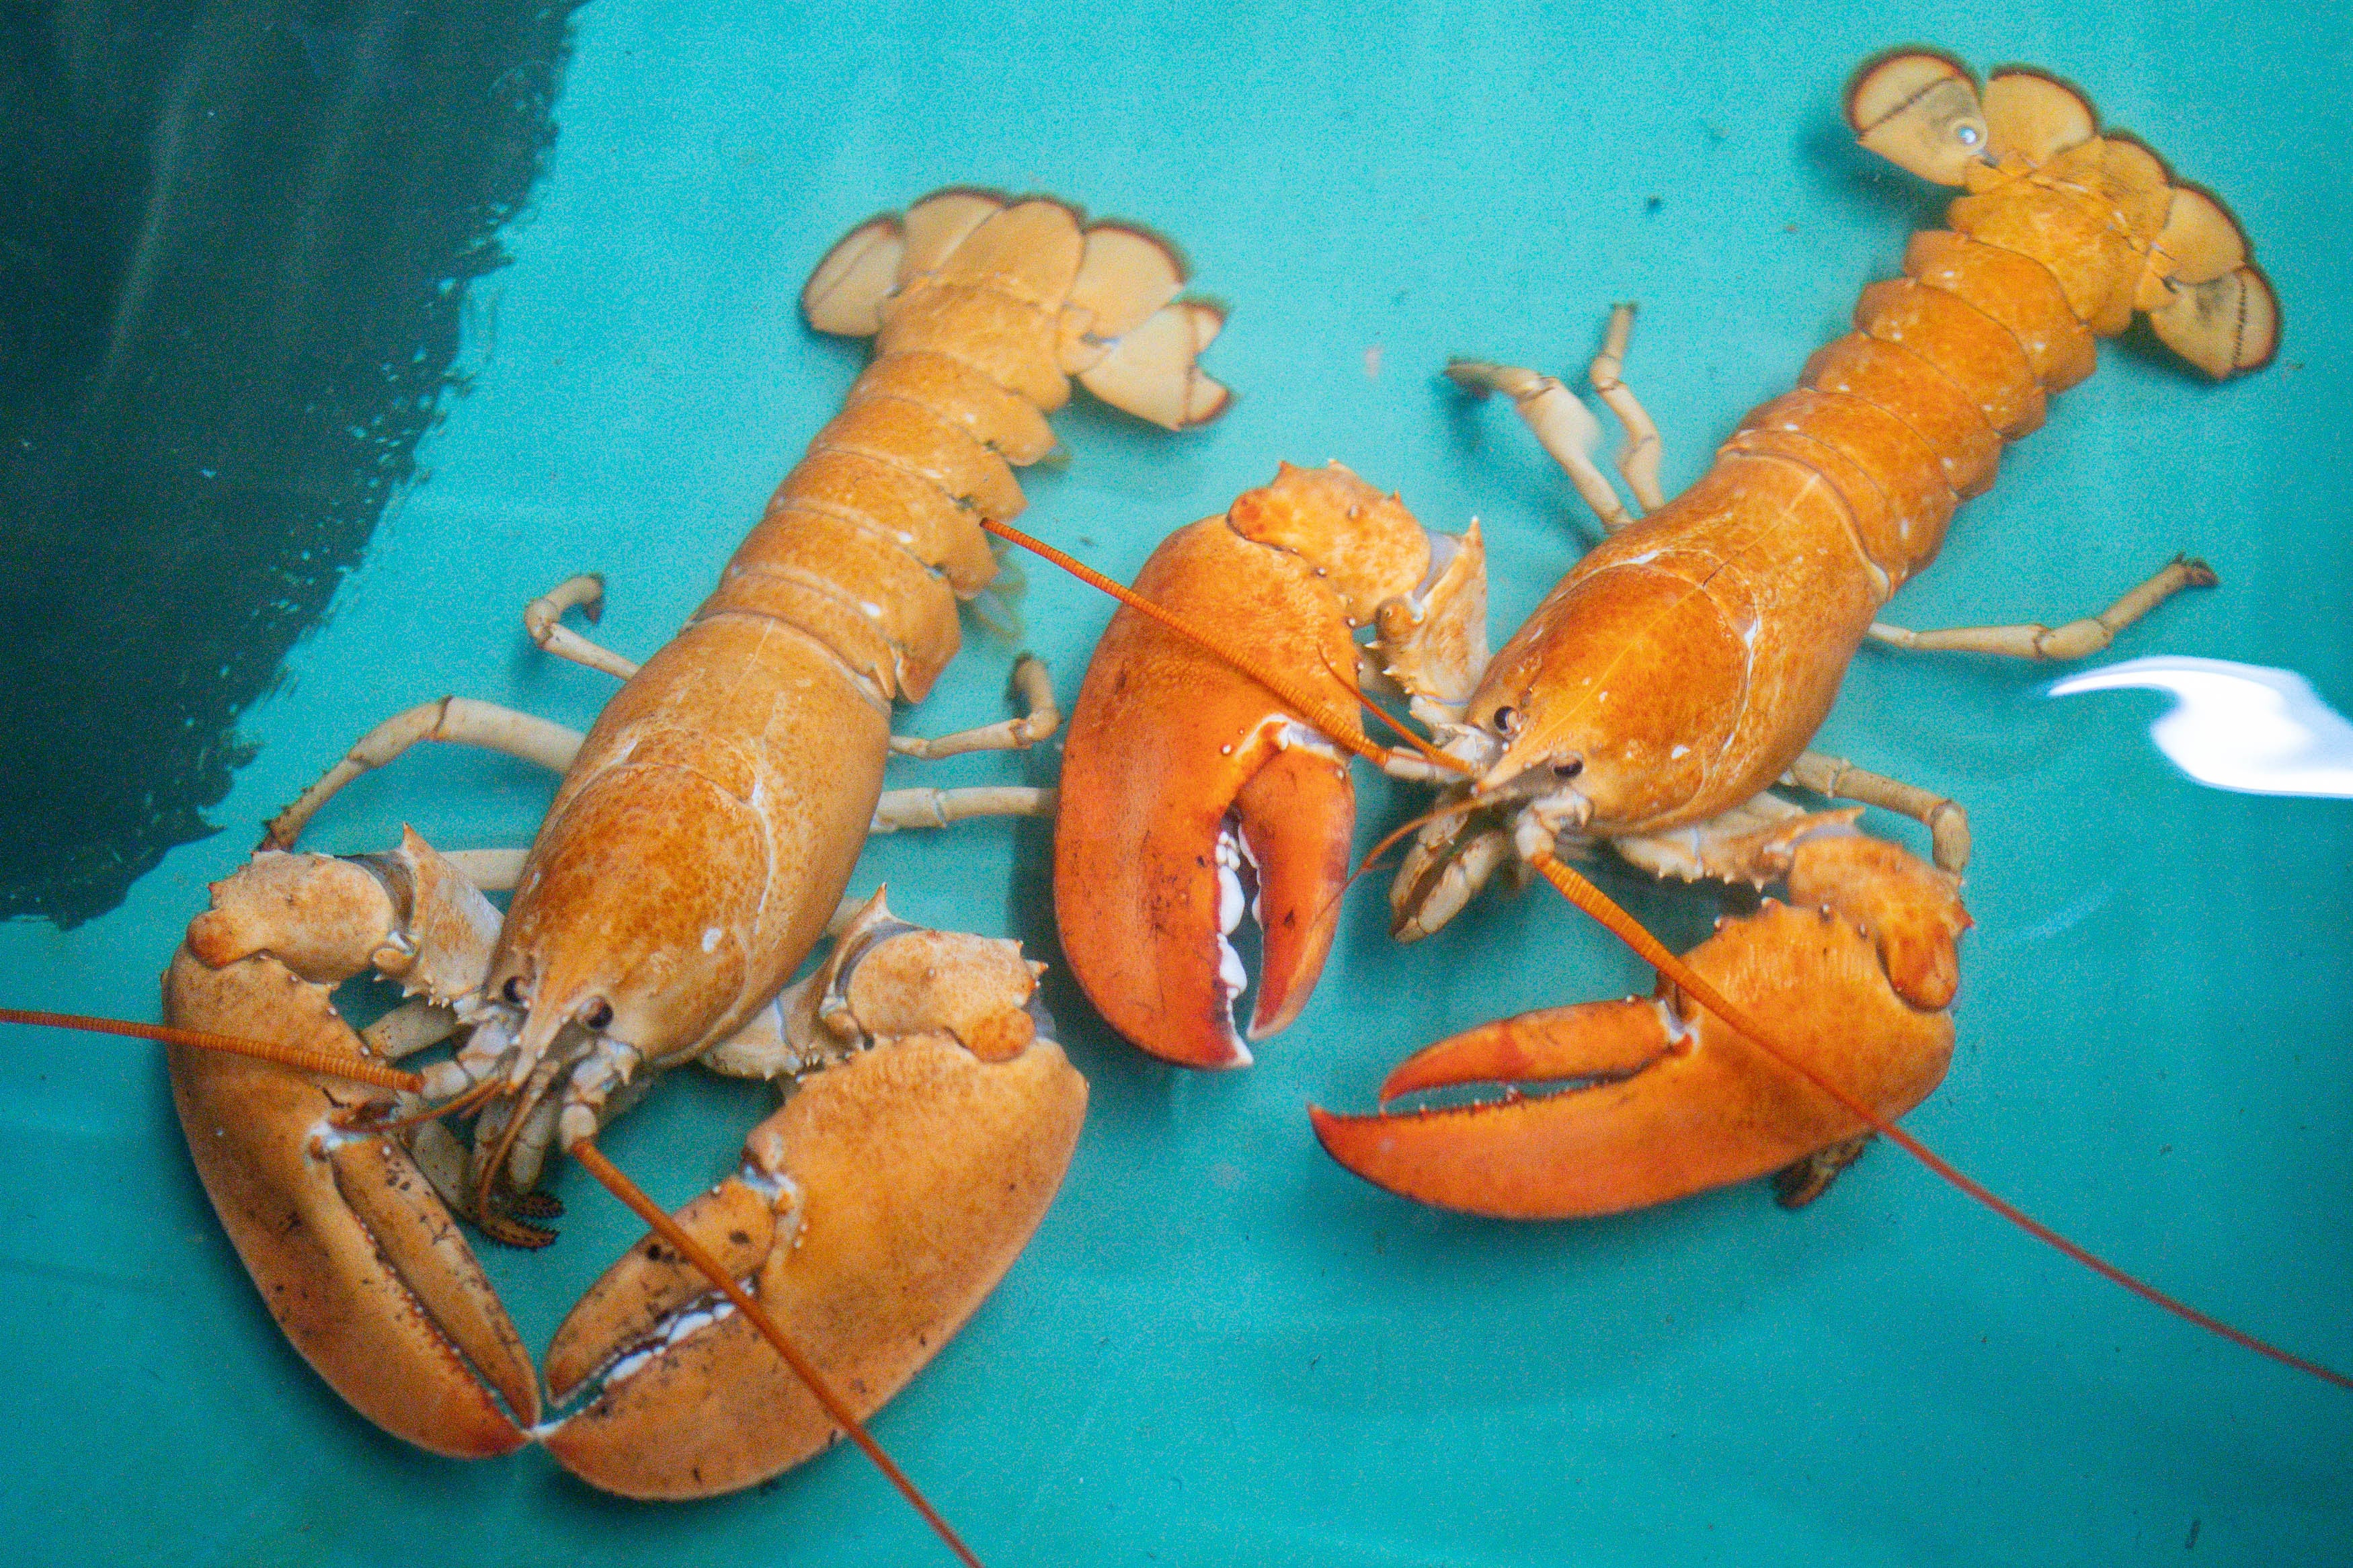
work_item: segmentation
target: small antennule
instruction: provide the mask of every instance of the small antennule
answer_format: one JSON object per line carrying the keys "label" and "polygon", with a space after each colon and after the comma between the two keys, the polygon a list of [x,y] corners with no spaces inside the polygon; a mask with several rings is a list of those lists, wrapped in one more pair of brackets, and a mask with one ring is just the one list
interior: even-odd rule
{"label": "small antennule", "polygon": [[1997,157],[2019,157],[2038,165],[2092,139],[2097,132],[2097,121],[2090,103],[2073,89],[2041,72],[2012,68],[1990,76],[1982,100],[1989,152]]}
{"label": "small antennule", "polygon": [[1080,375],[1081,383],[1101,400],[1167,429],[1177,430],[1207,423],[1223,413],[1231,401],[1231,392],[1199,370],[1197,358],[1217,336],[1224,322],[1223,309],[1207,300],[1182,300],[1162,307],[1113,344],[1102,359]]}
{"label": "small antennule", "polygon": [[1851,81],[1845,98],[1845,117],[1862,146],[1918,176],[1941,184],[1961,185],[1967,165],[1985,156],[1988,136],[1986,121],[1971,77],[1954,61],[1934,53],[1909,50],[1866,62]]}
{"label": "small antennule", "polygon": [[860,226],[836,244],[812,273],[801,294],[801,306],[807,323],[816,331],[849,337],[871,336],[881,329],[880,305],[895,289],[905,246],[905,237],[898,216],[884,214]]}
{"label": "small antennule", "polygon": [[2176,285],[2174,302],[2148,313],[2156,335],[2176,353],[2218,380],[2267,364],[2277,350],[2281,323],[2275,296],[2261,270],[2246,264],[2221,277],[2196,285]]}

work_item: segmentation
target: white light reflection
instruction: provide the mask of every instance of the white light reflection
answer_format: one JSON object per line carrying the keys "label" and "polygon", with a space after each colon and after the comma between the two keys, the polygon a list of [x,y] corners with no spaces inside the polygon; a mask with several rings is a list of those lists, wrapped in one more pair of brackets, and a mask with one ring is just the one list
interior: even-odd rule
{"label": "white light reflection", "polygon": [[2152,740],[2190,778],[2214,787],[2244,793],[2353,798],[2353,724],[2324,702],[2305,678],[2286,670],[2207,658],[2162,657],[2131,660],[2058,681],[2049,690],[2055,697],[2106,689],[2144,689],[2172,692],[2177,704],[2151,727]]}

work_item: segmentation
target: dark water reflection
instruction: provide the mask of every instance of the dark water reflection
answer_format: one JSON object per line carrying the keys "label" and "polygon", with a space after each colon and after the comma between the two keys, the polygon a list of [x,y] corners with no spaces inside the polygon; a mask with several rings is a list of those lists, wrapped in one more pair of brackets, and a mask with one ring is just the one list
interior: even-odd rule
{"label": "dark water reflection", "polygon": [[415,474],[416,444],[465,378],[454,368],[470,285],[505,263],[496,234],[524,203],[555,135],[551,112],[569,47],[570,5],[69,1],[0,6],[0,916],[46,916],[68,926],[112,908],[169,847],[216,830],[205,817],[248,752],[234,731],[237,715],[276,679],[285,650],[322,616],[388,501]]}

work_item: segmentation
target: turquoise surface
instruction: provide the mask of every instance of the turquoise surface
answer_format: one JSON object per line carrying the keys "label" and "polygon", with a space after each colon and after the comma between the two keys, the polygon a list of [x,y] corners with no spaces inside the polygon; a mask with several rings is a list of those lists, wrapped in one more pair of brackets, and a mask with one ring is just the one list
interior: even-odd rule
{"label": "turquoise surface", "polygon": [[[2238,213],[2286,310],[2280,363],[2219,389],[2128,343],[2019,448],[1896,612],[1914,626],[2074,617],[2186,549],[2223,576],[2126,636],[2114,656],[2178,652],[2294,668],[2352,708],[2348,197],[2353,32],[2337,9],[2175,4],[1727,7],[1660,0],[1648,5],[1180,7],[599,4],[582,14],[550,172],[501,272],[475,285],[472,374],[360,569],[244,728],[260,748],[214,820],[100,921],[0,927],[0,989],[11,1004],[154,1016],[153,974],[258,824],[383,714],[453,691],[586,725],[609,683],[529,647],[521,605],[575,569],[608,574],[605,641],[641,657],[678,625],[860,364],[860,349],[806,332],[794,308],[804,273],[847,226],[950,182],[1052,192],[1174,236],[1233,316],[1209,363],[1241,399],[1214,429],[1174,439],[1085,406],[1060,417],[1070,464],[1034,475],[1029,525],[1124,577],[1161,536],[1294,461],[1344,460],[1443,528],[1486,527],[1500,637],[1593,537],[1588,517],[1504,409],[1463,405],[1432,379],[1451,353],[1577,369],[1614,299],[1643,305],[1629,373],[1666,433],[1669,489],[1689,481],[1745,409],[1786,387],[1936,199],[1851,147],[1836,113],[1852,64],[1905,40],[2058,71]],[[1756,1184],[1607,1223],[1516,1226],[1428,1213],[1359,1184],[1314,1147],[1306,1102],[1365,1109],[1384,1069],[1419,1044],[1500,1012],[1647,986],[1637,963],[1548,895],[1487,899],[1439,940],[1398,950],[1373,888],[1357,890],[1314,1004],[1249,1072],[1208,1078],[1151,1066],[1107,1034],[1057,971],[1048,994],[1094,1104],[1061,1200],[996,1297],[874,1429],[992,1563],[2316,1563],[2353,1560],[2353,1400],[2165,1318],[2023,1237],[1884,1148],[1794,1218]],[[2177,776],[2146,740],[2155,696],[2044,700],[2049,671],[1978,658],[1863,654],[1822,744],[1965,801],[1978,832],[1956,1064],[1912,1128],[2028,1209],[2222,1318],[2339,1367],[2353,1365],[2347,806],[2214,794]],[[596,1496],[537,1454],[467,1466],[414,1453],[353,1416],[287,1347],[226,1244],[187,1163],[156,1054],[137,1043],[6,1032],[0,1256],[12,1324],[0,1385],[0,1498],[20,1561],[828,1563],[944,1560],[864,1461],[845,1450],[739,1498],[659,1508]],[[1000,823],[876,842],[859,870],[914,920],[1020,937],[1052,962],[1047,833]],[[356,784],[319,824],[314,847],[374,849],[408,821],[444,846],[524,843],[551,787],[518,763],[437,752]],[[765,1091],[680,1079],[606,1142],[667,1203],[728,1168]],[[534,1345],[636,1226],[571,1170],[564,1239],[545,1255],[488,1259]],[[1071,698],[1107,605],[1033,566],[1023,632]],[[934,733],[997,717],[1013,646],[977,638],[906,729]],[[894,767],[894,783],[1050,779],[1045,756]],[[1613,875],[1609,884],[1679,941],[1703,930],[1708,905]],[[1368,784],[1366,838],[1414,809],[1412,792]]]}

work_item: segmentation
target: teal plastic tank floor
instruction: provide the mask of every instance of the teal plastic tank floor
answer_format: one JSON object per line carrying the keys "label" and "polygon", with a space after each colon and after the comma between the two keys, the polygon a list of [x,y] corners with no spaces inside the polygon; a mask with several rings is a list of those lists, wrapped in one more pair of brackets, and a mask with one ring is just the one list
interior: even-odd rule
{"label": "teal plastic tank floor", "polygon": [[[262,821],[383,715],[452,691],[586,725],[610,683],[529,647],[522,605],[575,570],[607,574],[603,641],[641,658],[679,625],[855,373],[864,349],[804,331],[795,303],[806,272],[852,224],[952,182],[1051,193],[1171,236],[1232,317],[1206,363],[1240,401],[1214,428],[1173,438],[1090,406],[1060,417],[1069,466],[1035,474],[1025,526],[1126,578],[1160,538],[1293,462],[1345,461],[1440,528],[1485,527],[1499,639],[1594,536],[1588,514],[1503,406],[1461,403],[1436,376],[1457,353],[1579,373],[1614,300],[1641,302],[1628,374],[1666,434],[1669,491],[1695,477],[1742,412],[1787,387],[1942,198],[1853,148],[1837,112],[1852,66],[1896,43],[2052,69],[2233,209],[2284,306],[2279,363],[2218,388],[2129,339],[2021,445],[1892,614],[1914,626],[2075,617],[2186,550],[2222,575],[2125,635],[2111,658],[2175,653],[2291,668],[2353,711],[2351,203],[2353,24],[2337,8],[2225,5],[1476,5],[799,7],[602,2],[579,12],[544,179],[502,240],[512,264],[470,282],[457,396],[331,609],[239,728],[259,748],[208,816],[223,831],[174,849],[100,919],[0,926],[0,1001],[153,1018],[155,973]],[[2353,1399],[2184,1327],[2036,1246],[1883,1147],[1794,1217],[1758,1184],[1609,1222],[1516,1226],[1429,1213],[1360,1184],[1315,1149],[1304,1105],[1366,1110],[1383,1072],[1417,1046],[1499,1013],[1648,988],[1636,962],[1542,889],[1483,900],[1439,939],[1398,949],[1372,887],[1356,889],[1319,994],[1248,1072],[1205,1078],[1152,1065],[1107,1033],[1056,968],[1047,995],[1093,1106],[1062,1197],[1000,1290],[873,1430],[990,1563],[2314,1563],[2353,1561]],[[2353,1073],[2346,1049],[2353,807],[2215,793],[2178,775],[2147,739],[2156,693],[2045,700],[2052,670],[1978,658],[1863,653],[1821,746],[1963,800],[1976,828],[1956,1064],[1909,1127],[2027,1209],[2218,1316],[2339,1368],[2353,1366]],[[14,1325],[0,1353],[0,1502],[20,1562],[842,1564],[945,1561],[910,1510],[847,1448],[736,1498],[641,1506],[593,1494],[537,1453],[467,1466],[413,1452],[353,1416],[285,1343],[222,1236],[183,1151],[158,1054],[132,1042],[0,1033],[0,1266]],[[1045,827],[989,823],[876,841],[858,874],[911,920],[1017,937],[1055,963]],[[436,752],[359,783],[320,819],[312,847],[370,850],[409,824],[447,847],[525,843],[551,787],[519,763]],[[667,1205],[729,1168],[766,1091],[681,1076],[604,1142]],[[534,1348],[638,1226],[569,1168],[560,1242],[486,1260]],[[1109,605],[1029,563],[1021,632],[1071,699]],[[1015,645],[977,636],[904,730],[932,734],[997,718]],[[1050,782],[1051,755],[894,765],[893,783]],[[1675,942],[1697,935],[1715,906],[1617,873],[1608,884]],[[1413,791],[1368,784],[1365,842],[1416,808]]]}

